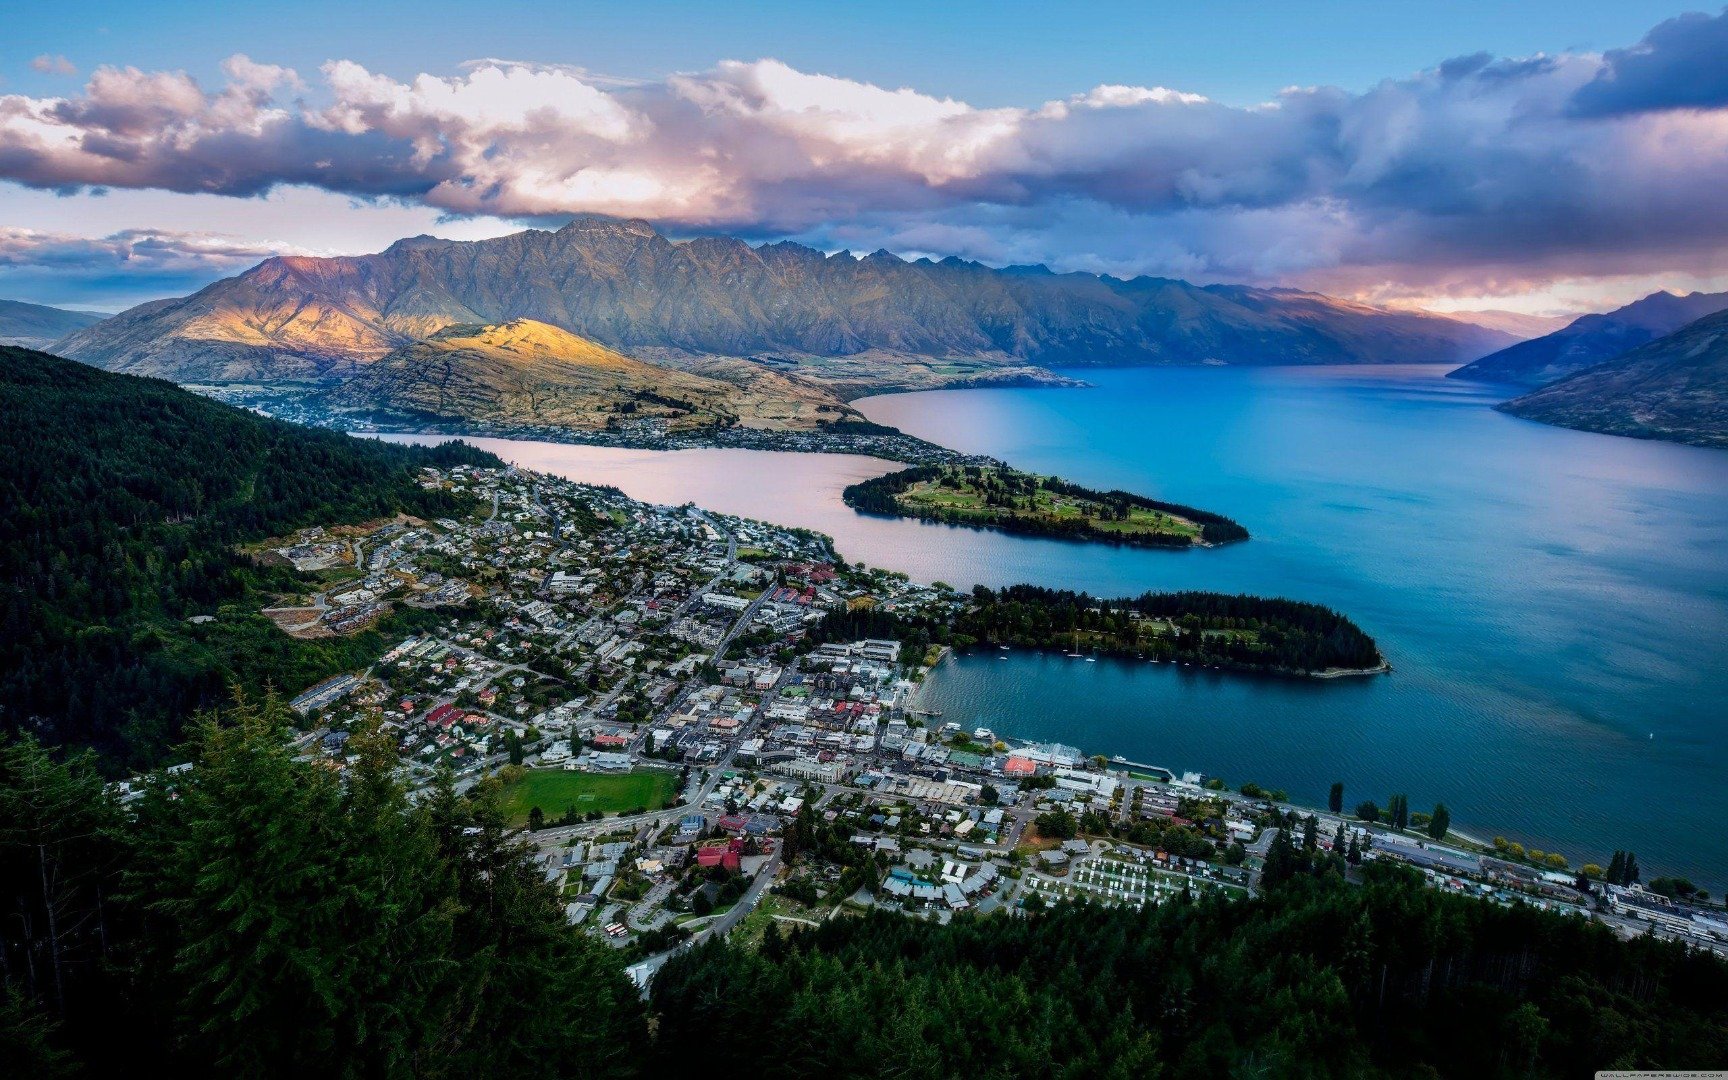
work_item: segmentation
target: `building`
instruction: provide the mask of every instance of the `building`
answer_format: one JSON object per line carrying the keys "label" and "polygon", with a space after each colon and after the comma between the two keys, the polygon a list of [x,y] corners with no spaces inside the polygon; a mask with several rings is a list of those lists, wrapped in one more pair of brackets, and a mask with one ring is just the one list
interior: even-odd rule
{"label": "building", "polygon": [[824,762],[804,757],[797,757],[787,761],[778,762],[770,766],[776,772],[798,779],[808,780],[826,783],[838,783],[844,778],[848,770],[845,762],[838,760]]}
{"label": "building", "polygon": [[591,771],[624,772],[629,771],[633,763],[630,755],[623,753],[587,750],[570,767]]}
{"label": "building", "polygon": [[857,648],[858,653],[869,659],[895,663],[899,662],[901,647],[898,641],[878,639],[865,639]]}
{"label": "building", "polygon": [[359,679],[352,674],[336,676],[316,684],[291,701],[289,706],[303,716],[343,698],[359,686]]}
{"label": "building", "polygon": [[1119,781],[1114,777],[1105,773],[1091,773],[1069,768],[1057,768],[1054,773],[1056,786],[1068,790],[1090,793],[1105,798],[1111,798],[1119,785]]}

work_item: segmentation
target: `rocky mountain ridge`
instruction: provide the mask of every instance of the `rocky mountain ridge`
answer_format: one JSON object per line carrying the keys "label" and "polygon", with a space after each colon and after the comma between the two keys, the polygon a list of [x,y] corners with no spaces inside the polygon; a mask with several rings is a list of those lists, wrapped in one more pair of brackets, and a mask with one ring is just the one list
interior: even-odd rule
{"label": "rocky mountain ridge", "polygon": [[[995,269],[956,258],[907,262],[882,250],[861,259],[786,242],[758,246],[725,236],[671,241],[644,222],[582,216],[554,233],[537,229],[472,243],[413,237],[374,255],[333,258],[277,257],[187,297],[145,304],[60,340],[55,351],[103,368],[194,383],[329,383],[346,377],[397,349],[456,324],[490,325],[525,318],[555,326],[630,356],[685,365],[707,357],[770,358],[844,386],[846,393],[1040,377],[1040,367],[1092,364],[1462,362],[1506,345],[1511,336],[1437,315],[1390,311],[1298,291],[1052,272],[1043,266]],[[816,360],[845,360],[838,378]]]}
{"label": "rocky mountain ridge", "polygon": [[1508,383],[1532,387],[1548,384],[1608,360],[1671,333],[1700,318],[1728,308],[1728,293],[1678,295],[1663,290],[1609,312],[1582,316],[1553,333],[1516,344],[1475,361],[1452,373],[1454,377]]}

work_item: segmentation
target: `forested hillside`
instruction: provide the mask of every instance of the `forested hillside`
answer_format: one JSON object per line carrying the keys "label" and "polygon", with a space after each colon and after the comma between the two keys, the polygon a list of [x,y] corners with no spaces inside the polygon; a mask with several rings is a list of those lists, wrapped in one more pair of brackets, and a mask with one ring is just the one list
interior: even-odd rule
{"label": "forested hillside", "polygon": [[[256,613],[259,596],[292,585],[290,571],[259,566],[236,551],[236,545],[309,525],[359,521],[402,512],[425,516],[449,514],[459,507],[449,494],[424,491],[415,480],[422,465],[497,461],[467,446],[406,447],[298,427],[217,403],[156,380],[114,375],[35,351],[0,347],[0,605],[0,717],[6,728],[36,730],[46,741],[94,746],[110,763],[149,764],[175,739],[181,719],[224,698],[231,682],[256,687],[270,680],[289,690],[377,655],[380,632],[320,641],[290,640]],[[217,617],[199,626],[186,621],[197,614]]]}
{"label": "forested hillside", "polygon": [[648,1037],[638,996],[613,951],[566,923],[558,894],[506,824],[493,780],[462,798],[446,777],[411,805],[397,779],[394,741],[378,727],[355,732],[345,774],[294,756],[279,701],[239,701],[190,725],[189,769],[159,778],[131,805],[119,804],[86,751],[59,763],[29,737],[0,740],[0,1076],[47,1080],[65,1075],[287,1078],[589,1078],[638,1076]]}
{"label": "forested hillside", "polygon": [[1334,877],[1296,879],[1255,900],[1180,899],[1143,911],[1070,906],[1029,918],[959,918],[944,927],[885,914],[827,921],[818,929],[768,937],[759,952],[713,942],[669,961],[656,978],[650,1009],[659,1015],[656,1074],[759,1077],[954,1077],[1184,1078],[1251,1077],[1582,1077],[1602,1068],[1711,1068],[1728,1059],[1728,966],[1714,956],[1651,940],[1619,941],[1607,927],[1522,907],[1507,908],[1436,892],[1393,871],[1358,889]]}
{"label": "forested hillside", "polygon": [[837,918],[792,935],[775,926],[754,946],[718,939],[673,957],[658,974],[645,1012],[614,951],[565,923],[557,894],[507,827],[494,779],[459,797],[446,776],[413,804],[397,782],[392,741],[376,726],[356,731],[345,776],[293,754],[278,701],[241,701],[190,725],[189,769],[158,779],[137,802],[121,807],[86,753],[59,763],[28,736],[0,742],[0,1076],[153,1075],[280,1077],[893,1077],[924,1078],[1577,1077],[1599,1068],[1711,1068],[1728,1059],[1728,963],[1653,937],[1624,941],[1598,922],[1437,892],[1400,867],[1365,865],[1363,885],[1346,884],[1335,856],[1311,859],[1289,842],[1272,845],[1283,869],[1256,899],[1178,897],[1148,909],[1067,907],[933,924],[886,913]]}

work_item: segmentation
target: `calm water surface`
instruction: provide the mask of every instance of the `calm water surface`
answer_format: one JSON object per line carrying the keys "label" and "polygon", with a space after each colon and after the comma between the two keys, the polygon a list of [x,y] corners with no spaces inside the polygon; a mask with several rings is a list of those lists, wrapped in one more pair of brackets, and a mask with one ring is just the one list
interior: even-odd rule
{"label": "calm water surface", "polygon": [[1443,367],[1086,371],[1093,389],[952,391],[881,397],[858,403],[871,419],[953,446],[1095,486],[1120,486],[1226,513],[1250,527],[1254,540],[1220,550],[1174,553],[1080,545],[855,515],[838,500],[841,486],[892,467],[870,458],[727,451],[643,452],[495,441],[487,447],[526,466],[620,487],[631,495],[825,530],[847,557],[962,586],[1030,581],[1115,595],[1187,587],[1286,595],[1339,607],[1375,636],[1397,669],[1391,677],[1323,683],[1221,676],[1158,665],[1073,661],[1053,654],[951,659],[928,682],[925,703],[953,720],[1286,789],[1297,799],[1320,801],[1332,780],[1345,780],[1349,803],[1405,791],[1417,809],[1445,800],[1458,827],[1566,852],[1575,865],[1633,846],[1646,867],[1687,874],[1720,890],[1728,875],[1728,619],[1728,453],[1563,431],[1492,413],[1500,388],[1443,379]]}

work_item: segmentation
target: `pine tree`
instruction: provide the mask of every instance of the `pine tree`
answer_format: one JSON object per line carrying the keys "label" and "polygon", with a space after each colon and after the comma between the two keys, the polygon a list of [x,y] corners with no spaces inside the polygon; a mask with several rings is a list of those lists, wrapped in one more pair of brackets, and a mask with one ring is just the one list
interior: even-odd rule
{"label": "pine tree", "polygon": [[27,999],[45,1003],[53,1017],[67,1020],[67,996],[82,970],[97,964],[105,950],[107,932],[102,898],[111,888],[118,852],[113,839],[120,821],[90,753],[78,754],[65,763],[57,762],[31,735],[0,742],[0,914],[6,932],[0,972]]}
{"label": "pine tree", "polygon": [[1342,812],[1344,792],[1344,785],[1342,781],[1337,781],[1332,784],[1329,792],[1328,805],[1330,812],[1337,814]]}
{"label": "pine tree", "polygon": [[1407,795],[1397,794],[1390,797],[1388,809],[1391,827],[1401,832],[1407,828],[1409,816]]}
{"label": "pine tree", "polygon": [[1442,803],[1437,803],[1427,827],[1428,836],[1436,840],[1443,840],[1449,831],[1450,815],[1448,808]]}
{"label": "pine tree", "polygon": [[76,1064],[68,1053],[55,1045],[56,1025],[17,990],[9,987],[0,987],[0,1075],[30,1078],[34,1080],[58,1080],[76,1074]]}
{"label": "pine tree", "polygon": [[1260,881],[1262,889],[1271,889],[1297,876],[1302,868],[1302,859],[1297,853],[1287,831],[1279,828],[1269,848]]}
{"label": "pine tree", "polygon": [[446,771],[421,803],[411,806],[397,777],[395,747],[374,719],[360,725],[348,743],[352,762],[344,775],[292,757],[280,702],[267,698],[194,723],[194,767],[158,783],[139,803],[127,890],[143,913],[139,973],[184,1054],[203,1071],[259,1076],[628,1075],[643,1038],[639,1003],[615,956],[565,923],[561,904],[498,807],[497,781],[482,782],[472,802],[457,795]]}
{"label": "pine tree", "polygon": [[242,700],[222,722],[206,715],[193,726],[194,768],[157,784],[140,804],[137,846],[127,884],[147,912],[145,970],[163,991],[168,1021],[180,1031],[184,1050],[222,1070],[263,1076],[283,1067],[316,1071],[337,1067],[342,1048],[332,1028],[344,994],[331,967],[347,954],[346,943],[332,935],[343,907],[329,831],[339,815],[341,787],[327,770],[305,774],[287,753],[279,726],[264,708]]}

